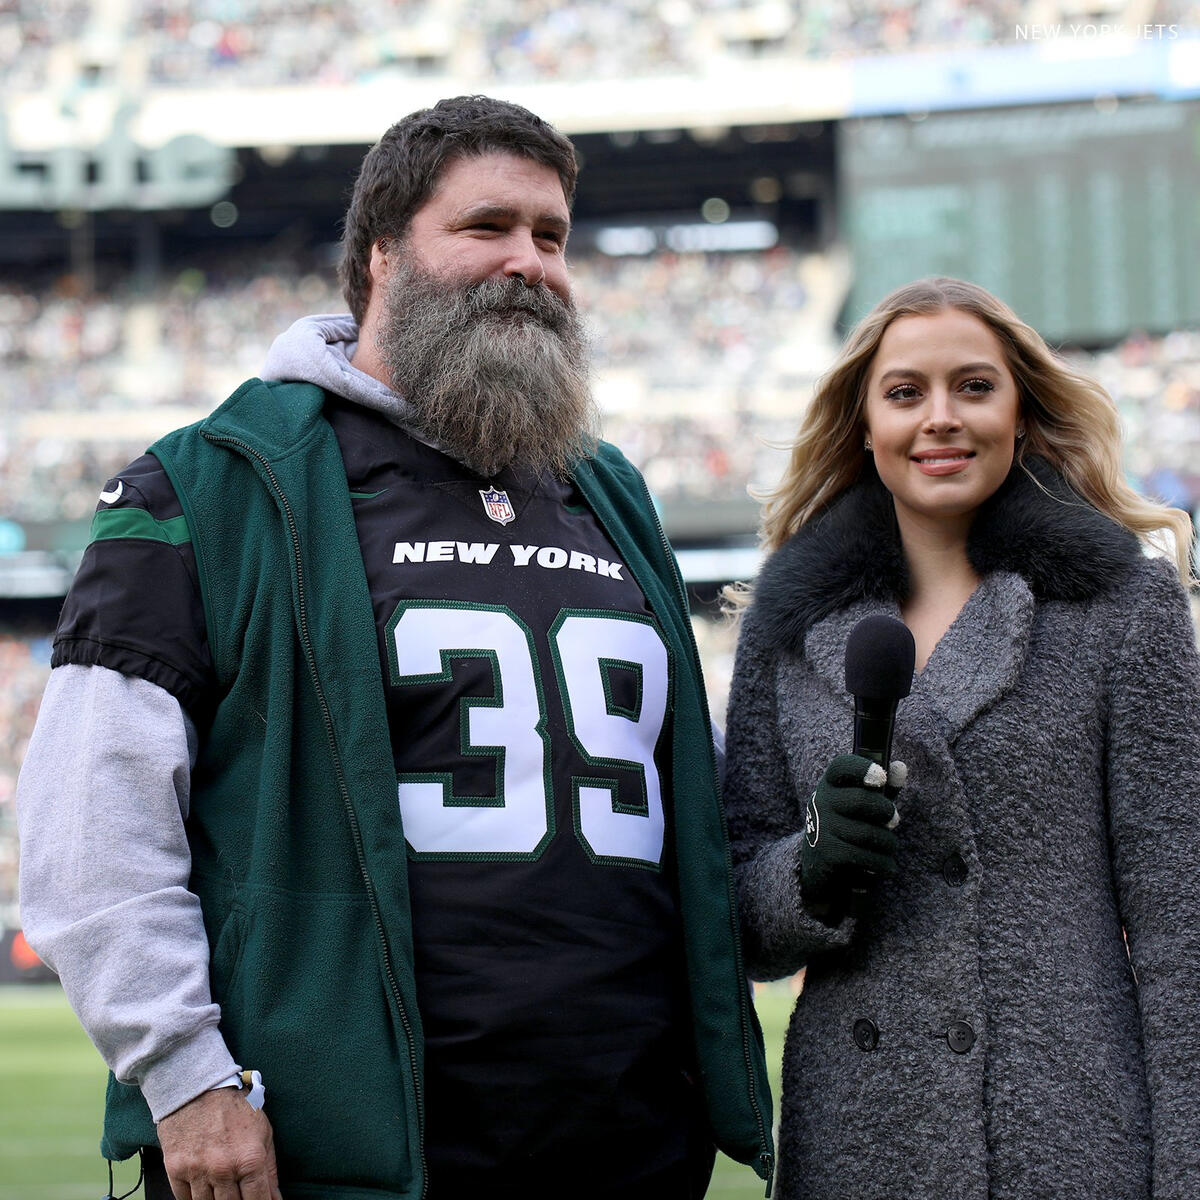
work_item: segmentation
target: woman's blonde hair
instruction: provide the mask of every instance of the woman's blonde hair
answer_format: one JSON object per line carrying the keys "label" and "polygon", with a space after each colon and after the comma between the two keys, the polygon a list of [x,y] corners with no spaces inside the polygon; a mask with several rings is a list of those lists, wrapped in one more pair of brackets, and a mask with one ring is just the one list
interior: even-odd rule
{"label": "woman's blonde hair", "polygon": [[1018,444],[1017,463],[1030,454],[1047,458],[1081,497],[1146,542],[1172,557],[1185,586],[1192,582],[1190,563],[1192,528],[1188,513],[1147,500],[1128,486],[1122,475],[1120,422],[1113,401],[1099,383],[1067,365],[1007,305],[977,285],[945,276],[911,282],[886,296],[852,331],[832,369],[821,379],[803,417],[784,476],[777,487],[763,495],[762,538],[766,550],[775,550],[855,481],[863,464],[867,383],[873,359],[886,329],[900,316],[931,315],[952,308],[982,320],[999,340],[1018,388],[1025,435]]}

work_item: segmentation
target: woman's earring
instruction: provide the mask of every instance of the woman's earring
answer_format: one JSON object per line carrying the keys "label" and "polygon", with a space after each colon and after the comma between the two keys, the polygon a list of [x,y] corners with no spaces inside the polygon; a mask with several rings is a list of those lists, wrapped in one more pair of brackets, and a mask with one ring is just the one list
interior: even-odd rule
{"label": "woman's earring", "polygon": [[864,450],[870,453],[873,449],[873,444],[870,435],[867,435],[864,440]]}
{"label": "woman's earring", "polygon": [[1020,440],[1024,438],[1026,431],[1024,425],[1019,425],[1016,430],[1015,435],[1016,439]]}

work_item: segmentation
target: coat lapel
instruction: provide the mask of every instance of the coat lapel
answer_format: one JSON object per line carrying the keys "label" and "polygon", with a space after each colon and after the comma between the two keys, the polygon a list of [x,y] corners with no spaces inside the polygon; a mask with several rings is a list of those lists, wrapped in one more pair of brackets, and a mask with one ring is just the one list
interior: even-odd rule
{"label": "coat lapel", "polygon": [[[1028,649],[1034,613],[1034,598],[1023,578],[1007,571],[986,576],[936,647],[924,671],[915,676],[912,695],[901,703],[899,724],[921,740],[935,739],[951,745],[968,725],[1016,684]],[[844,659],[846,640],[857,622],[870,614],[883,614],[899,619],[899,607],[895,602],[863,600],[832,613],[809,628],[805,641],[805,656],[812,670],[827,683],[834,695],[852,703],[845,688]]]}
{"label": "coat lapel", "polygon": [[808,630],[804,643],[805,656],[815,673],[826,680],[835,695],[846,697],[844,664],[846,642],[850,632],[859,621],[870,615],[881,614],[900,619],[899,606],[893,601],[868,599],[858,601],[834,612],[817,622]]}
{"label": "coat lapel", "polygon": [[913,696],[939,718],[946,741],[952,745],[966,727],[1016,685],[1028,651],[1034,614],[1034,598],[1025,580],[1011,572],[997,572],[984,578],[935,648],[925,668],[914,680]]}

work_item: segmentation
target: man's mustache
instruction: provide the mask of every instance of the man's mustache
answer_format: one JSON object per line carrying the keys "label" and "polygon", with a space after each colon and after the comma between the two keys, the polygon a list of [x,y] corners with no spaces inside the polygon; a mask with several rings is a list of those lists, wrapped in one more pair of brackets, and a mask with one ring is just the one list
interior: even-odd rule
{"label": "man's mustache", "polygon": [[572,306],[544,286],[529,287],[519,278],[506,279],[488,279],[466,287],[463,294],[468,313],[473,316],[486,314],[505,315],[526,312],[557,333],[563,329],[572,312]]}

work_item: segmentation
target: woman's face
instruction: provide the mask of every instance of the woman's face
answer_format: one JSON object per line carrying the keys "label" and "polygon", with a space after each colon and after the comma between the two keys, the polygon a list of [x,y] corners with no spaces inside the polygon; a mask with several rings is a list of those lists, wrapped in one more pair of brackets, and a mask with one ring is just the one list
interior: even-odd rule
{"label": "woman's face", "polygon": [[954,308],[933,314],[904,316],[893,321],[882,337],[869,372],[865,417],[877,471],[894,500],[902,531],[914,521],[944,525],[964,534],[976,510],[1003,482],[1011,468],[1020,413],[1017,387],[998,339],[980,319]]}

